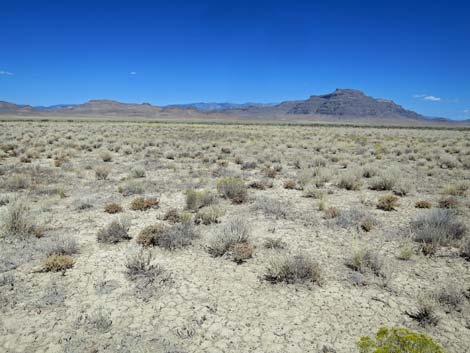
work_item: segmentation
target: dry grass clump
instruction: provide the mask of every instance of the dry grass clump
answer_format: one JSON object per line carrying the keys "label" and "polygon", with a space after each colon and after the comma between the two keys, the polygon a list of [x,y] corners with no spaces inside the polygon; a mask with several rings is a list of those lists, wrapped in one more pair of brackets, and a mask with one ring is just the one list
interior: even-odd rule
{"label": "dry grass clump", "polygon": [[236,217],[229,220],[220,230],[210,242],[207,248],[208,253],[215,257],[223,256],[230,253],[233,249],[236,244],[240,244],[249,243],[250,233],[248,225],[245,219],[238,217]]}
{"label": "dry grass clump", "polygon": [[458,208],[459,204],[458,199],[452,196],[448,196],[450,197],[445,197],[441,198],[438,202],[438,207],[444,209],[454,209]]}
{"label": "dry grass clump", "polygon": [[437,209],[429,211],[428,213],[421,215],[411,221],[411,228],[414,234],[414,240],[421,243],[439,245],[443,246],[454,245],[459,241],[464,238],[467,232],[466,226],[458,220],[456,214],[450,210],[440,209]]}
{"label": "dry grass clump", "polygon": [[136,242],[141,245],[145,247],[154,246],[157,244],[157,238],[162,237],[165,232],[167,229],[166,225],[161,224],[157,224],[155,225],[151,225],[144,228],[140,231],[136,238]]}
{"label": "dry grass clump", "polygon": [[30,177],[26,175],[17,174],[9,177],[8,178],[4,183],[3,188],[5,188],[10,191],[15,191],[24,190],[30,188],[31,184],[32,184],[31,177]]}
{"label": "dry grass clump", "polygon": [[272,259],[264,276],[266,280],[272,283],[279,283],[284,282],[289,284],[310,282],[318,284],[322,284],[322,278],[321,269],[318,263],[312,259],[302,255],[295,255],[293,256],[285,256]]}
{"label": "dry grass clump", "polygon": [[203,207],[208,206],[216,202],[216,196],[212,193],[208,191],[202,190],[204,191],[186,190],[186,209],[192,211],[196,211]]}
{"label": "dry grass clump", "polygon": [[163,220],[167,221],[173,224],[177,223],[181,221],[181,216],[177,209],[176,208],[172,208],[167,211],[163,217]]}
{"label": "dry grass clump", "polygon": [[340,188],[348,190],[358,190],[361,188],[362,184],[361,178],[360,174],[354,171],[341,175],[337,185]]}
{"label": "dry grass clump", "polygon": [[415,208],[426,209],[430,209],[432,207],[432,203],[428,201],[422,200],[415,202]]}
{"label": "dry grass clump", "polygon": [[292,179],[287,179],[289,180],[285,180],[283,184],[284,189],[293,190],[297,188],[297,183],[296,181]]}
{"label": "dry grass clump", "polygon": [[405,311],[405,314],[418,322],[420,326],[436,326],[440,319],[436,316],[434,304],[429,298],[421,297],[418,299],[418,303],[415,311]]}
{"label": "dry grass clump", "polygon": [[243,203],[247,201],[247,189],[244,182],[240,178],[232,177],[226,177],[221,179],[217,183],[217,188],[218,192],[222,194],[225,198],[230,199],[233,203],[238,204]]}
{"label": "dry grass clump", "polygon": [[333,219],[339,217],[341,214],[341,210],[335,207],[328,207],[323,211],[324,213],[324,218],[327,219]]}
{"label": "dry grass clump", "polygon": [[246,242],[243,243],[237,243],[232,246],[230,250],[231,250],[231,254],[233,261],[239,264],[240,264],[251,258],[252,258],[254,249],[253,244]]}
{"label": "dry grass clump", "polygon": [[95,168],[95,176],[97,180],[107,180],[111,170],[109,167],[105,166],[99,166]]}
{"label": "dry grass clump", "polygon": [[128,233],[129,229],[129,223],[125,220],[114,220],[103,228],[98,231],[97,236],[97,241],[101,243],[112,243],[112,244],[131,239]]}
{"label": "dry grass clump", "polygon": [[162,284],[169,280],[169,276],[165,269],[161,265],[152,263],[154,256],[152,252],[141,248],[140,249],[132,250],[126,255],[126,260],[125,264],[127,276],[131,281],[138,282],[144,287]]}
{"label": "dry grass clump", "polygon": [[383,277],[384,275],[383,271],[382,271],[384,263],[382,259],[378,253],[372,250],[368,249],[360,249],[358,250],[354,250],[352,256],[346,260],[346,266],[353,270],[364,274],[370,272],[379,277]]}
{"label": "dry grass clump", "polygon": [[183,221],[185,222],[178,223],[170,227],[160,224],[145,227],[138,235],[136,239],[137,243],[147,247],[150,246],[158,246],[168,250],[172,250],[188,246],[192,244],[192,241],[198,237],[198,235],[192,223],[188,221]]}
{"label": "dry grass clump", "polygon": [[397,196],[392,195],[385,195],[381,197],[380,197],[377,203],[376,207],[379,209],[386,211],[392,211],[397,209],[395,208],[399,205]]}
{"label": "dry grass clump", "polygon": [[208,206],[210,207],[205,207],[199,210],[196,215],[194,220],[195,224],[202,224],[207,225],[211,224],[218,223],[220,222],[219,218],[225,214],[224,210],[221,209],[215,206]]}
{"label": "dry grass clump", "polygon": [[173,250],[185,247],[191,245],[194,239],[198,238],[198,234],[194,226],[191,222],[186,221],[178,223],[168,228],[159,236],[155,238],[155,245],[164,248],[168,250]]}
{"label": "dry grass clump", "polygon": [[433,296],[438,303],[448,312],[455,311],[459,311],[464,301],[465,297],[461,288],[452,283],[448,283],[447,285],[439,289]]}
{"label": "dry grass clump", "polygon": [[262,180],[256,180],[249,182],[248,187],[254,189],[261,190],[265,190],[273,187],[273,185],[272,181],[264,179],[260,179]]}
{"label": "dry grass clump", "polygon": [[105,205],[104,210],[106,213],[113,214],[119,213],[123,211],[123,209],[121,205],[116,203],[109,203]]}
{"label": "dry grass clump", "polygon": [[371,215],[370,215],[365,211],[361,209],[352,208],[341,212],[339,216],[335,219],[335,224],[343,228],[355,227],[364,231],[368,232],[372,230],[377,224],[377,220]]}
{"label": "dry grass clump", "polygon": [[104,162],[111,162],[112,160],[112,154],[108,151],[101,151],[99,155],[99,156],[102,160]]}
{"label": "dry grass clump", "polygon": [[287,245],[281,238],[271,238],[272,237],[265,239],[265,241],[263,243],[264,248],[269,249],[279,250],[284,249],[288,246]]}
{"label": "dry grass clump", "polygon": [[74,237],[65,235],[61,235],[49,240],[45,246],[45,252],[49,255],[72,255],[78,253],[79,249],[78,242]]}
{"label": "dry grass clump", "polygon": [[382,172],[380,175],[373,178],[371,180],[369,187],[371,190],[382,191],[391,191],[394,187],[399,179],[398,176],[398,172],[394,170],[390,171]]}
{"label": "dry grass clump", "polygon": [[130,208],[131,210],[142,211],[149,210],[147,209],[153,208],[157,208],[159,204],[159,200],[155,198],[150,198],[138,197],[134,199],[133,199],[131,203]]}
{"label": "dry grass clump", "polygon": [[64,271],[73,267],[74,263],[74,258],[68,255],[51,255],[45,259],[42,264],[42,267],[43,271],[48,272],[53,272]]}
{"label": "dry grass clump", "polygon": [[133,168],[131,171],[131,177],[136,178],[144,178],[146,174],[145,169],[141,168]]}
{"label": "dry grass clump", "polygon": [[119,186],[118,188],[118,192],[122,194],[124,196],[129,196],[137,194],[141,194],[144,193],[144,185],[140,182],[133,180],[129,180],[124,183],[124,184]]}
{"label": "dry grass clump", "polygon": [[35,236],[39,238],[43,235],[41,228],[35,225],[35,221],[30,211],[29,207],[24,200],[18,200],[9,203],[6,210],[2,215],[1,220],[2,233],[7,236],[11,236],[21,238],[25,238],[29,236]]}
{"label": "dry grass clump", "polygon": [[470,237],[467,237],[462,243],[460,247],[459,252],[460,256],[467,260],[468,261],[470,261]]}
{"label": "dry grass clump", "polygon": [[256,210],[260,210],[267,216],[273,216],[276,218],[286,218],[288,213],[287,209],[290,206],[275,198],[269,197],[258,197],[255,201],[253,208]]}

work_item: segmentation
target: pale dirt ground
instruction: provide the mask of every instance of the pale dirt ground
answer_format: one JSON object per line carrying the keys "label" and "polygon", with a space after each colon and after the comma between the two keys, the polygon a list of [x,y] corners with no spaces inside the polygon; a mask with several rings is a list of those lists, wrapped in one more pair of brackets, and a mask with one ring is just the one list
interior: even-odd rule
{"label": "pale dirt ground", "polygon": [[[15,173],[30,174],[32,166],[40,166],[44,172],[33,174],[33,184],[25,190],[0,189],[4,198],[24,197],[46,230],[45,238],[28,240],[29,245],[2,244],[0,256],[18,264],[16,269],[0,269],[15,276],[14,287],[1,286],[0,352],[253,352],[274,353],[319,352],[325,344],[339,352],[357,352],[355,344],[362,335],[372,335],[382,326],[401,326],[429,334],[450,353],[470,352],[470,304],[467,298],[460,312],[446,313],[440,306],[435,309],[440,320],[437,326],[421,327],[404,312],[416,308],[418,295],[429,293],[452,282],[466,290],[470,288],[470,263],[446,248],[440,256],[428,257],[416,253],[409,261],[397,260],[399,249],[409,236],[409,221],[423,210],[413,208],[417,200],[439,201],[442,186],[470,179],[469,170],[462,166],[452,169],[440,169],[436,157],[447,148],[457,148],[456,157],[469,157],[469,132],[450,131],[355,128],[238,126],[102,123],[1,123],[0,144],[15,143],[19,152],[17,157],[5,155],[0,161],[2,183]],[[132,223],[129,233],[134,237],[145,226],[161,222],[165,211],[174,207],[183,210],[185,203],[184,191],[189,188],[215,189],[217,178],[210,174],[218,165],[202,162],[203,157],[216,160],[219,156],[229,162],[227,169],[247,181],[260,179],[263,162],[283,165],[272,189],[262,190],[248,189],[250,202],[238,206],[220,198],[219,206],[226,210],[220,225],[197,226],[200,237],[189,247],[173,251],[154,248],[155,261],[163,265],[171,276],[171,282],[160,288],[146,301],[135,294],[134,284],[125,277],[125,255],[134,240],[113,245],[96,243],[96,231],[118,216],[103,212],[104,203],[118,201]],[[303,191],[283,189],[283,181],[300,175],[293,164],[296,158],[308,163],[318,156],[324,156],[333,179],[320,189],[326,192],[326,204],[344,210],[351,208],[363,209],[376,218],[379,224],[368,233],[350,227],[345,229],[324,218],[315,199],[303,197]],[[366,178],[360,191],[346,191],[335,186],[336,177],[344,172],[340,162],[349,162],[346,171],[359,164],[378,166],[379,170],[398,165],[403,180],[411,187],[411,193],[401,198],[397,211],[387,212],[374,208],[377,198],[390,192],[368,190]],[[250,225],[255,250],[253,258],[239,265],[227,259],[211,257],[204,248],[212,235],[233,215],[242,215]],[[300,252],[310,256],[321,264],[325,280],[322,286],[301,284],[272,284],[262,279],[270,258]],[[390,284],[385,288],[371,276],[367,286],[356,286],[349,279],[351,272],[344,264],[354,248],[375,248],[386,260],[391,272]],[[64,273],[38,273],[34,271],[43,258],[39,250],[29,250],[62,233],[77,238],[80,247],[74,267]],[[127,176],[134,165],[146,169],[145,195],[160,198],[160,208],[146,211],[131,211],[129,205],[134,196],[125,197],[116,192],[121,178]],[[254,200],[265,195],[284,201],[288,219],[276,219],[253,209]],[[112,320],[111,326],[102,333],[86,321],[100,310]],[[283,250],[264,249],[263,240],[269,237],[281,237],[288,247]],[[247,160],[259,160],[256,170],[242,170],[234,161],[235,155]],[[111,167],[110,180],[96,180],[93,168],[105,164]],[[99,151],[114,146],[122,147],[108,164],[100,160]],[[469,225],[469,201],[465,195],[459,198],[461,218]],[[46,157],[60,152],[70,155],[62,167],[54,167],[53,160]],[[32,148],[39,152],[31,163],[19,163],[19,157]],[[380,143],[388,148],[380,160],[370,153]],[[40,193],[40,190],[62,187],[67,197],[61,198],[53,191]],[[78,205],[85,200],[93,206],[89,209],[77,210]],[[175,160],[165,158],[168,151],[174,151]],[[220,153],[223,146],[231,148],[230,154]],[[339,156],[338,163],[327,160],[333,155]],[[127,145],[133,151],[127,155],[122,152]],[[101,147],[84,149],[100,141]],[[399,156],[392,152],[396,148],[404,152]],[[418,151],[405,153],[406,147]],[[194,157],[180,156],[183,151]],[[412,154],[415,160],[403,158]]]}

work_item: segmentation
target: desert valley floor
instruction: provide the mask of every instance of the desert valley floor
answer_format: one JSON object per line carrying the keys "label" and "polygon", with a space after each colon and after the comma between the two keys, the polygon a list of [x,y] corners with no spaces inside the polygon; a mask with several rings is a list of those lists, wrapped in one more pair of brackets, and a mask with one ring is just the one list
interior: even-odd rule
{"label": "desert valley floor", "polygon": [[355,127],[119,122],[3,121],[0,128],[0,352],[56,352],[307,353],[358,352],[356,344],[362,336],[373,336],[380,327],[403,327],[428,335],[448,353],[470,353],[470,130]]}

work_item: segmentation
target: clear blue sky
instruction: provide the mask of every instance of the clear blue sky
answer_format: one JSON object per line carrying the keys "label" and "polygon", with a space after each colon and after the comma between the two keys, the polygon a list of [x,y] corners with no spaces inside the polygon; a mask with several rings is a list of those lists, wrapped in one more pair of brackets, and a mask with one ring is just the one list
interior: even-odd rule
{"label": "clear blue sky", "polygon": [[64,103],[80,103],[91,99],[106,98],[129,102],[148,102],[158,105],[201,101],[234,102],[276,102],[289,99],[303,99],[313,94],[327,93],[337,88],[358,88],[375,97],[389,98],[406,107],[427,115],[454,118],[470,118],[470,1],[378,1],[294,1],[179,1],[36,1],[4,0],[0,7],[0,99],[24,104],[45,105]]}

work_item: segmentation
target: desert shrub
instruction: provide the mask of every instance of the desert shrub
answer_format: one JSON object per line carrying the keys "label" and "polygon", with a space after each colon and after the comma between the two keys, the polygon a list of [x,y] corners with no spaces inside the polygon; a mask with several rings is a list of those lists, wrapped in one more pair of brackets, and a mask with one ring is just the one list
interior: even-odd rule
{"label": "desert shrub", "polygon": [[272,167],[264,167],[261,172],[265,177],[270,178],[275,178],[277,176],[278,172],[277,170]]}
{"label": "desert shrub", "polygon": [[324,192],[321,190],[312,185],[310,185],[305,188],[303,192],[303,196],[309,198],[318,199],[322,199],[324,196]]}
{"label": "desert shrub", "polygon": [[159,200],[155,198],[136,197],[136,198],[132,200],[130,207],[131,210],[145,211],[151,208],[157,208],[159,204]]}
{"label": "desert shrub", "polygon": [[405,314],[411,318],[417,321],[420,326],[436,326],[440,319],[436,315],[434,305],[430,299],[431,298],[427,298],[422,297],[418,298],[418,302],[415,311],[405,311]]}
{"label": "desert shrub", "polygon": [[358,250],[354,250],[352,256],[346,260],[346,266],[353,270],[364,274],[370,271],[375,275],[379,277],[382,277],[386,274],[382,271],[384,263],[380,256],[377,252],[369,249],[360,249]]}
{"label": "desert shrub", "polygon": [[335,224],[343,228],[356,227],[357,229],[361,229],[367,232],[369,232],[373,227],[377,225],[376,219],[372,216],[368,214],[363,210],[354,208],[352,208],[341,212],[339,216],[335,220]]}
{"label": "desert shrub", "polygon": [[131,171],[131,177],[136,178],[144,178],[146,174],[145,169],[141,168],[133,168]]}
{"label": "desert shrub", "polygon": [[256,180],[249,183],[248,186],[250,188],[260,190],[265,190],[273,187],[273,185],[272,181],[264,179],[260,179],[262,180]]}
{"label": "desert shrub", "polygon": [[215,257],[223,256],[231,251],[233,246],[237,244],[245,243],[249,243],[249,237],[250,231],[245,219],[238,217],[236,217],[229,220],[219,231],[211,240],[207,248],[208,253]]}
{"label": "desert shrub", "polygon": [[203,191],[187,190],[185,194],[186,198],[186,210],[196,211],[201,208],[216,203],[216,196],[212,193],[208,191]]}
{"label": "desert shrub", "polygon": [[155,245],[164,248],[168,250],[172,250],[188,246],[192,244],[193,240],[197,238],[198,234],[196,231],[192,222],[182,222],[174,225],[168,228],[159,236],[155,238]]}
{"label": "desert shrub", "polygon": [[327,219],[333,219],[338,217],[339,215],[340,217],[341,212],[338,208],[334,207],[329,207],[324,210],[324,218]]}
{"label": "desert shrub", "polygon": [[453,156],[448,154],[444,154],[440,156],[439,155],[439,159],[438,163],[441,168],[446,169],[453,169],[459,166],[460,164],[460,162]]}
{"label": "desert shrub", "polygon": [[155,225],[151,225],[144,228],[140,231],[136,238],[136,242],[141,245],[145,247],[151,246],[155,246],[157,242],[157,238],[161,237],[166,232],[167,228],[165,225],[161,224],[157,224]]}
{"label": "desert shrub", "polygon": [[221,179],[217,183],[217,188],[218,192],[222,194],[226,198],[230,199],[234,203],[239,204],[247,201],[247,191],[246,187],[244,183],[240,178],[232,177],[226,177]]}
{"label": "desert shrub", "polygon": [[219,218],[224,215],[225,212],[221,209],[217,207],[213,206],[208,206],[210,207],[205,207],[199,210],[196,215],[194,220],[196,224],[202,224],[207,225],[220,222]]}
{"label": "desert shrub", "polygon": [[165,214],[163,218],[163,220],[165,220],[171,223],[177,223],[181,221],[181,217],[177,209],[175,208],[171,208],[173,209],[169,209]]}
{"label": "desert shrub", "polygon": [[330,169],[322,168],[317,168],[314,170],[313,177],[313,184],[317,187],[323,187],[326,183],[330,181],[332,177],[332,173]]}
{"label": "desert shrub", "polygon": [[380,173],[381,174],[371,179],[369,186],[370,190],[385,191],[391,191],[394,187],[399,179],[397,171],[393,170],[392,171],[388,171]]}
{"label": "desert shrub", "polygon": [[462,289],[451,283],[448,283],[447,285],[439,289],[434,295],[434,297],[439,304],[448,312],[456,310],[459,310],[465,298]]}
{"label": "desert shrub", "polygon": [[242,243],[237,243],[232,246],[230,250],[231,250],[232,257],[233,261],[240,264],[251,258],[252,258],[254,249],[253,244],[246,242]]}
{"label": "desert shrub", "polygon": [[411,259],[415,252],[410,244],[406,243],[401,246],[399,250],[399,254],[397,255],[397,259],[404,261],[407,261]]}
{"label": "desert shrub", "polygon": [[350,190],[358,190],[361,188],[362,184],[361,178],[359,174],[355,172],[347,172],[340,176],[340,178],[337,184],[338,187],[343,189]]}
{"label": "desert shrub", "polygon": [[392,195],[385,195],[381,197],[380,197],[377,203],[376,207],[379,209],[386,211],[391,211],[395,210],[398,205],[398,199],[396,196]]}
{"label": "desert shrub", "polygon": [[415,202],[415,208],[426,209],[428,209],[432,207],[432,203],[428,201],[422,200]]}
{"label": "desert shrub", "polygon": [[283,186],[285,189],[289,189],[290,190],[295,189],[297,188],[297,184],[295,180],[289,179],[284,181]]}
{"label": "desert shrub", "polygon": [[255,210],[260,210],[267,216],[273,216],[276,218],[287,218],[287,210],[289,206],[278,200],[274,198],[268,197],[258,197],[255,202],[253,206]]}
{"label": "desert shrub", "polygon": [[134,180],[131,180],[127,181],[118,187],[118,192],[122,194],[124,196],[129,196],[137,194],[141,194],[144,193],[144,187],[142,183]]}
{"label": "desert shrub", "polygon": [[11,191],[15,191],[27,189],[31,186],[31,178],[28,176],[24,175],[20,175],[16,174],[18,175],[13,175],[8,178],[5,182],[4,186],[7,190]]}
{"label": "desert shrub", "polygon": [[465,259],[469,261],[470,261],[470,237],[467,237],[463,242],[461,245],[459,252],[459,255]]}
{"label": "desert shrub", "polygon": [[170,279],[166,271],[161,265],[152,263],[154,259],[153,252],[141,248],[139,249],[134,249],[128,252],[125,264],[127,277],[132,281],[141,283],[139,284],[144,287],[162,284]]}
{"label": "desert shrub", "polygon": [[22,200],[16,200],[16,201],[9,203],[6,210],[2,215],[1,221],[2,233],[8,236],[13,236],[21,238],[32,236],[40,237],[41,235],[40,228],[35,225],[34,219],[26,202]]}
{"label": "desert shrub", "polygon": [[101,243],[117,243],[125,240],[129,240],[131,238],[128,233],[129,225],[127,221],[123,220],[114,220],[105,227],[101,229],[97,232],[97,241]]}
{"label": "desert shrub", "polygon": [[99,166],[95,168],[95,176],[97,180],[107,180],[111,170],[109,167],[105,166]]}
{"label": "desert shrub", "polygon": [[287,245],[281,238],[268,238],[264,240],[263,246],[267,249],[278,249],[276,250],[284,249],[288,246]]}
{"label": "desert shrub", "polygon": [[73,236],[61,235],[49,240],[45,246],[45,251],[48,256],[53,255],[72,255],[78,252],[79,248],[77,240]]}
{"label": "desert shrub", "polygon": [[464,224],[458,220],[456,214],[450,210],[439,209],[435,209],[412,220],[411,227],[414,234],[414,240],[418,242],[445,246],[454,244],[466,235],[467,230]]}
{"label": "desert shrub", "polygon": [[257,163],[254,161],[247,161],[243,163],[241,167],[242,170],[248,170],[255,169],[257,167]]}
{"label": "desert shrub", "polygon": [[104,162],[111,162],[112,160],[112,154],[108,151],[105,150],[100,152],[99,156],[102,160]]}
{"label": "desert shrub", "polygon": [[320,266],[317,262],[303,255],[296,255],[292,256],[286,256],[272,259],[267,269],[267,271],[264,277],[268,281],[272,283],[277,283],[284,282],[292,284],[292,283],[311,282],[321,284],[322,279]]}
{"label": "desert shrub", "polygon": [[441,198],[438,202],[438,207],[444,209],[453,209],[458,208],[459,204],[458,200],[454,197],[452,196],[448,196],[450,197],[445,197]]}
{"label": "desert shrub", "polygon": [[443,189],[442,194],[446,195],[455,196],[465,196],[465,195],[469,188],[469,184],[464,182],[462,182],[456,185],[448,185]]}
{"label": "desert shrub", "polygon": [[119,213],[123,211],[123,210],[122,206],[116,203],[109,203],[105,205],[104,210],[106,213],[113,214]]}
{"label": "desert shrub", "polygon": [[431,337],[425,335],[420,333],[414,332],[404,328],[390,328],[381,327],[373,339],[367,336],[362,337],[357,344],[360,353],[444,353],[441,347],[434,342]]}
{"label": "desert shrub", "polygon": [[74,263],[74,258],[68,255],[51,255],[45,259],[42,264],[42,267],[43,271],[48,272],[53,272],[64,271],[73,267]]}
{"label": "desert shrub", "polygon": [[378,173],[376,168],[368,166],[365,166],[362,171],[362,176],[365,178],[371,178],[377,175],[377,173]]}

